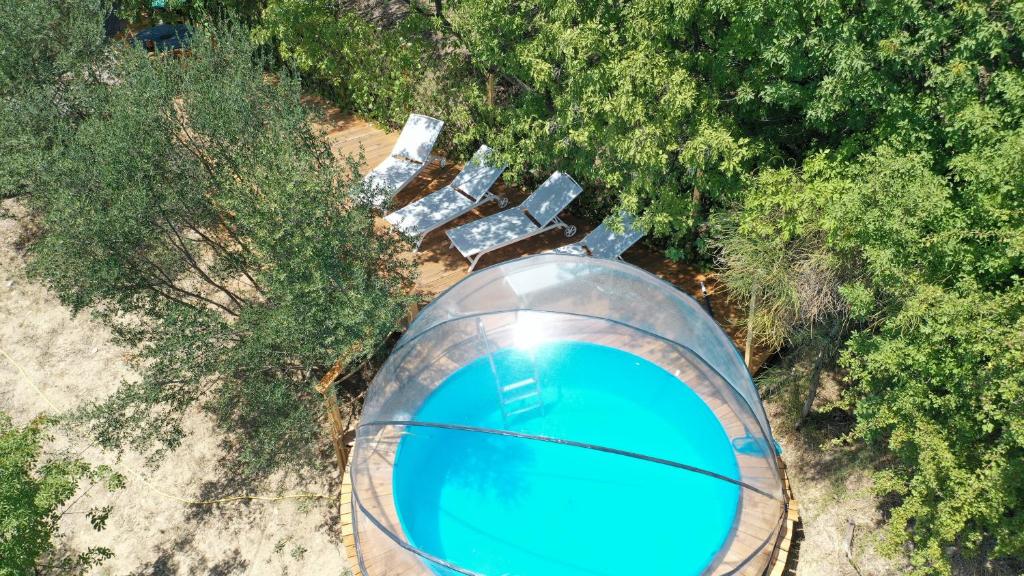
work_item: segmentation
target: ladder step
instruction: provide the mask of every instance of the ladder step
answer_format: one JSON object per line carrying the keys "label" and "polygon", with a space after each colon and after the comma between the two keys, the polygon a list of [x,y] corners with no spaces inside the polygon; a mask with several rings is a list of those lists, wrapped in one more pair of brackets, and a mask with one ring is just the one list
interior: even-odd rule
{"label": "ladder step", "polygon": [[521,414],[540,408],[543,404],[537,403],[521,408],[511,411],[507,411],[507,416],[513,416]]}
{"label": "ladder step", "polygon": [[501,392],[506,393],[530,385],[535,384],[535,379],[531,377],[501,387]]}
{"label": "ladder step", "polygon": [[524,400],[539,397],[540,395],[540,390],[532,391],[510,398],[503,398],[502,403],[507,406]]}

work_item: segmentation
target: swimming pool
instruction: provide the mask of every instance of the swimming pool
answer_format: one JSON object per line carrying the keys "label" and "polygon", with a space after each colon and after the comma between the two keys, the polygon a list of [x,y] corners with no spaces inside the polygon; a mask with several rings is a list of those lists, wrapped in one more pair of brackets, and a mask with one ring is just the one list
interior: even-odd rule
{"label": "swimming pool", "polygon": [[[394,501],[406,540],[416,548],[468,570],[485,575],[566,576],[605,574],[698,575],[713,561],[732,533],[740,497],[739,486],[704,474],[636,458],[552,442],[455,429],[409,426],[398,445],[393,472]],[[530,347],[509,347],[473,360],[450,375],[420,406],[412,420],[508,431],[603,446],[686,464],[736,480],[741,477],[728,435],[706,403],[674,374],[629,352],[592,343],[558,339]],[[451,573],[434,567],[434,571],[445,576]]]}

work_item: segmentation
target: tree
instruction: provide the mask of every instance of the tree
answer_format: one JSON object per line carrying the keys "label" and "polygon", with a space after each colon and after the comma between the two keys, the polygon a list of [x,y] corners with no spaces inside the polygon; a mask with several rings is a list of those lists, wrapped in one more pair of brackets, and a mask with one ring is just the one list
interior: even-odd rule
{"label": "tree", "polygon": [[[55,540],[60,536],[59,520],[82,496],[68,503],[79,491],[84,495],[93,485],[102,484],[109,490],[120,489],[124,480],[105,466],[93,467],[79,459],[65,456],[42,459],[43,444],[48,440],[45,420],[39,418],[23,428],[15,427],[7,414],[0,412],[0,576],[20,576],[25,574],[52,575],[84,574],[113,555],[108,548],[94,547],[77,554],[56,552]],[[110,511],[109,507],[89,509],[88,514],[94,529],[102,530]],[[82,482],[89,483],[89,488],[81,489]]]}
{"label": "tree", "polygon": [[211,411],[233,439],[243,472],[261,473],[314,454],[321,410],[314,384],[343,353],[353,367],[369,359],[397,326],[411,301],[412,262],[399,256],[407,243],[389,230],[376,227],[373,212],[360,201],[361,185],[353,163],[338,163],[323,138],[309,129],[310,111],[302,105],[299,79],[287,70],[272,70],[266,56],[250,43],[248,30],[237,25],[197,30],[188,60],[148,56],[139,48],[111,47],[110,75],[117,80],[91,90],[91,112],[48,156],[52,185],[32,188],[26,198],[39,235],[30,247],[30,272],[47,283],[74,311],[90,310],[112,326],[118,340],[136,352],[133,361],[142,375],[139,381],[125,381],[113,396],[84,410],[77,420],[88,424],[101,444],[113,448],[132,446],[156,455],[183,442],[181,420],[188,409],[201,406]]}
{"label": "tree", "polygon": [[876,333],[857,333],[843,354],[854,385],[848,395],[858,420],[853,436],[883,443],[898,457],[898,464],[879,475],[877,490],[901,497],[889,524],[889,545],[895,548],[908,541],[912,544],[910,557],[920,573],[947,572],[950,553],[970,554],[992,540],[995,556],[1020,558],[1024,553],[1024,525],[1020,508],[1024,498],[1024,443],[1019,432],[1024,418],[1024,377],[1021,373],[1024,357],[1021,334],[1024,329],[1024,288],[1019,282],[1003,293],[989,293],[968,285],[951,292],[932,286],[923,288]]}
{"label": "tree", "polygon": [[659,12],[648,6],[597,4],[589,7],[573,2],[481,2],[470,0],[446,3],[444,17],[433,19],[417,9],[391,27],[379,28],[351,10],[333,14],[324,6],[290,0],[270,1],[261,27],[263,39],[278,38],[282,56],[344,90],[344,104],[380,120],[397,124],[414,108],[446,118],[452,151],[467,151],[484,139],[512,165],[508,177],[529,178],[558,169],[569,171],[587,185],[590,205],[608,208],[616,204],[641,215],[640,224],[673,241],[674,254],[694,252],[686,243],[706,218],[708,210],[736,192],[742,167],[750,154],[746,139],[715,113],[714,97],[701,89],[700,77],[692,73],[691,57],[683,48],[692,30],[674,20],[679,14]]}
{"label": "tree", "polygon": [[[730,212],[719,212],[714,217],[712,246],[716,254],[720,280],[728,287],[730,297],[739,302],[749,302],[746,323],[746,356],[755,344],[772,352],[788,347],[788,354],[782,366],[770,368],[760,379],[762,386],[773,389],[786,386],[806,388],[797,422],[797,428],[811,411],[823,372],[835,367],[841,346],[850,328],[850,309],[841,292],[844,285],[857,280],[830,251],[822,221],[831,195],[814,185],[808,185],[792,169],[765,171],[751,180],[742,207]],[[816,170],[813,161],[805,168]]]}
{"label": "tree", "polygon": [[[889,544],[894,553],[909,543],[912,547],[911,559],[920,574],[949,573],[948,545],[968,554],[991,541],[998,556],[1021,554],[1019,518],[1024,486],[1020,480],[1024,443],[1015,431],[1024,421],[1020,337],[1022,327],[1021,286],[1014,259],[1024,226],[1014,212],[1022,187],[1017,156],[1004,153],[1020,145],[1018,133],[994,150],[955,156],[958,179],[949,181],[935,173],[927,154],[899,152],[887,145],[853,160],[826,154],[809,160],[799,173],[786,169],[761,173],[751,184],[742,208],[723,218],[720,242],[724,282],[744,298],[756,290],[760,297],[755,324],[762,341],[776,347],[787,346],[787,360],[778,369],[808,386],[807,409],[822,369],[846,368],[838,374],[849,383],[842,404],[858,417],[849,439],[881,444],[894,452],[896,464],[878,476],[877,490],[900,498],[889,525]],[[800,365],[809,356],[812,366]]]}
{"label": "tree", "polygon": [[[526,178],[560,168],[573,172],[589,190],[581,205],[605,214],[618,205],[641,215],[640,223],[665,242],[669,256],[692,255],[701,244],[707,215],[736,201],[743,174],[799,163],[821,150],[855,146],[862,153],[891,138],[925,147],[938,163],[949,153],[941,142],[953,135],[945,120],[957,114],[976,89],[986,93],[1020,69],[1020,6],[1014,2],[908,2],[861,5],[829,0],[762,0],[758,2],[654,0],[629,2],[558,0],[453,0],[445,4],[444,18],[433,18],[413,2],[397,22],[371,22],[355,9],[330,10],[327,5],[289,0],[269,0],[261,27],[263,39],[279,38],[282,56],[338,88],[352,109],[387,123],[400,123],[412,109],[447,119],[453,152],[469,153],[483,139],[507,156],[511,177]],[[977,115],[962,122],[991,122],[992,117]]]}
{"label": "tree", "polygon": [[29,188],[43,186],[49,179],[47,154],[87,112],[82,108],[90,85],[101,82],[104,59],[103,15],[109,7],[109,3],[86,0],[0,0],[0,59],[0,155],[4,160],[0,165],[0,199],[24,194]]}

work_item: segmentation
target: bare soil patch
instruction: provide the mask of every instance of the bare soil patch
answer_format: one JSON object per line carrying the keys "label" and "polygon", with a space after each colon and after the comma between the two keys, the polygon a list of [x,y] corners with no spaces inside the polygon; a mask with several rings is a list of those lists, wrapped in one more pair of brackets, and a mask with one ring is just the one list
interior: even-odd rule
{"label": "bare soil patch", "polygon": [[[93,464],[108,464],[125,476],[127,487],[110,495],[98,487],[76,504],[63,520],[66,547],[80,551],[91,546],[107,546],[116,555],[93,573],[106,575],[237,574],[270,575],[303,574],[344,575],[348,566],[335,529],[338,509],[336,499],[288,498],[274,501],[254,500],[198,505],[182,502],[223,498],[241,494],[273,496],[299,493],[336,494],[339,482],[328,461],[300,470],[281,472],[256,484],[240,481],[230,466],[231,454],[224,437],[205,414],[198,412],[188,415],[189,436],[183,446],[166,457],[156,468],[148,468],[140,455],[129,452],[120,459],[92,444],[91,440],[58,428],[48,451],[71,451]],[[125,360],[127,351],[111,344],[109,331],[85,314],[74,316],[47,289],[25,277],[25,261],[16,244],[22,232],[18,221],[0,218],[0,349],[10,357],[0,354],[0,409],[10,414],[17,424],[23,424],[42,413],[59,414],[112,393],[122,379],[136,377]],[[92,531],[85,513],[90,506],[114,506],[105,531]],[[17,207],[8,200],[2,207],[17,211]]]}

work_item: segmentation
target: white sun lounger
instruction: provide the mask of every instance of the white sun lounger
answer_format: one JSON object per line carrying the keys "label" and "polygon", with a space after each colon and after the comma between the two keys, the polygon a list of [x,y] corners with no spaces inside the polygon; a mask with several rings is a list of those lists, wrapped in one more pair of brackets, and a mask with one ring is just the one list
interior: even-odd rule
{"label": "white sun lounger", "polygon": [[488,191],[500,176],[507,166],[494,166],[489,162],[494,150],[483,144],[460,173],[449,185],[400,209],[385,216],[385,220],[403,233],[417,238],[417,250],[426,234],[464,214],[492,200],[499,202],[499,206],[503,207],[507,204],[507,200]]}
{"label": "white sun lounger", "polygon": [[582,188],[565,172],[555,172],[520,205],[446,231],[454,247],[470,261],[470,272],[474,269],[481,256],[489,252],[541,233],[558,228],[564,228],[567,236],[575,235],[576,228],[567,224],[558,218],[558,214],[582,192]]}
{"label": "white sun lounger", "polygon": [[431,152],[443,126],[443,121],[427,116],[416,114],[411,114],[389,156],[364,177],[369,202],[374,206],[382,209],[398,192],[412,181],[432,159]]}
{"label": "white sun lounger", "polygon": [[610,259],[621,259],[621,255],[644,236],[643,232],[633,228],[633,217],[624,211],[621,215],[623,228],[623,233],[616,233],[605,222],[600,225],[579,242],[561,247],[550,251],[551,253],[576,255]]}

